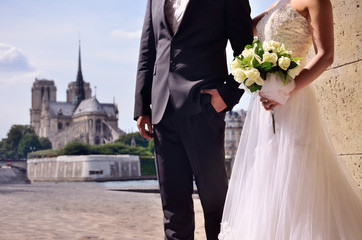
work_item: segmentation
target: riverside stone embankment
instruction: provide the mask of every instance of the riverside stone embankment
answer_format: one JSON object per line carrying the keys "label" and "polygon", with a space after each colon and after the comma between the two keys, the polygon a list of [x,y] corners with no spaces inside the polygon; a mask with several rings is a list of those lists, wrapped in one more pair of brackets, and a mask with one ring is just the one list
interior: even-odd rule
{"label": "riverside stone embankment", "polygon": [[29,183],[29,181],[26,175],[26,171],[21,169],[9,167],[1,167],[0,170],[0,184],[22,184]]}

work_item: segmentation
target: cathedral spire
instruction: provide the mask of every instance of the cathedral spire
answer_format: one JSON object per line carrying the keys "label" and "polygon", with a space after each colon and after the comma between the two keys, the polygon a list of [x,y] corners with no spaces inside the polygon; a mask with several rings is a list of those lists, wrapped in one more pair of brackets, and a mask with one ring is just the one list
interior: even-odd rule
{"label": "cathedral spire", "polygon": [[80,39],[79,42],[79,50],[78,65],[78,72],[79,72],[83,71],[81,69],[81,48]]}
{"label": "cathedral spire", "polygon": [[78,67],[78,71],[77,75],[76,84],[75,95],[73,103],[76,106],[78,106],[81,101],[85,99],[85,93],[83,77],[82,73],[81,64],[81,45],[79,40],[79,52]]}

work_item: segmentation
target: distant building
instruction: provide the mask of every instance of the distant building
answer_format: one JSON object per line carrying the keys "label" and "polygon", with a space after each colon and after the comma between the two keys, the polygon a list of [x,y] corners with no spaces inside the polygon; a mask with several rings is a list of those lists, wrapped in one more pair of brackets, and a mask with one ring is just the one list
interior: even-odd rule
{"label": "distant building", "polygon": [[242,110],[237,110],[239,111],[233,111],[227,112],[225,119],[226,124],[225,133],[225,154],[227,159],[231,159],[231,167],[232,167],[235,157],[239,142],[244,123],[246,115],[246,111]]}
{"label": "distant building", "polygon": [[81,53],[79,48],[78,73],[76,81],[68,84],[67,95],[67,102],[56,102],[56,93],[57,89],[53,80],[39,79],[35,79],[32,89],[32,106],[30,110],[30,120],[36,134],[41,137],[47,137],[52,143],[54,149],[61,148],[69,142],[77,139],[83,142],[91,144],[103,144],[108,142],[112,142],[118,139],[124,132],[118,128],[118,109],[116,103],[100,103],[94,95],[92,98],[90,84],[83,80],[81,65]]}

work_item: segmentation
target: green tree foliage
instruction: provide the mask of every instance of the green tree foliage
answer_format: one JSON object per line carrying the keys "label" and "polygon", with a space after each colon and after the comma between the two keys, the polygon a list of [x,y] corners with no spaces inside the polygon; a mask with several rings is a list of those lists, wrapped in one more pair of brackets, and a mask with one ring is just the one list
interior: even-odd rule
{"label": "green tree foliage", "polygon": [[40,136],[39,141],[42,147],[41,149],[46,150],[46,149],[50,149],[52,148],[52,144],[50,140],[47,138],[41,137]]}
{"label": "green tree foliage", "polygon": [[25,158],[29,152],[31,152],[37,150],[41,150],[42,148],[42,146],[37,135],[33,133],[29,133],[31,134],[27,134],[22,137],[18,145],[17,150],[18,156],[21,158]]}
{"label": "green tree foliage", "polygon": [[140,157],[141,169],[141,175],[144,176],[156,176],[155,158],[152,156],[142,156]]}
{"label": "green tree foliage", "polygon": [[6,151],[5,140],[1,140],[3,141],[0,141],[0,159],[6,159]]}
{"label": "green tree foliage", "polygon": [[152,140],[149,140],[148,149],[148,151],[151,151],[149,152],[154,153],[154,139],[150,139]]}
{"label": "green tree foliage", "polygon": [[123,143],[116,142],[114,143],[110,143],[102,145],[99,146],[99,150],[100,154],[128,154],[135,155],[148,156],[152,155],[146,148],[142,147],[134,147],[123,144]]}
{"label": "green tree foliage", "polygon": [[[154,153],[149,151],[148,148],[142,147],[135,147],[123,144],[119,142],[109,143],[101,145],[91,145],[78,141],[74,141],[69,143],[63,148],[58,151],[56,155],[82,155],[99,154],[108,155],[127,154],[143,156],[152,156]],[[31,155],[33,156],[47,156],[48,152],[40,151]]]}
{"label": "green tree foliage", "polygon": [[36,134],[30,125],[13,125],[9,131],[7,135],[7,137],[6,141],[12,148],[16,148],[19,144],[23,136],[24,136],[27,134]]}
{"label": "green tree foliage", "polygon": [[76,140],[69,143],[62,149],[57,153],[60,155],[84,155],[97,154],[98,152],[93,149],[91,145]]}
{"label": "green tree foliage", "polygon": [[23,136],[27,134],[33,134],[35,133],[31,126],[29,125],[13,125],[7,134],[7,138],[6,138],[1,141],[0,148],[0,158],[5,159],[15,159],[19,158],[18,151],[18,146]]}
{"label": "green tree foliage", "polygon": [[131,145],[132,141],[132,137],[135,140],[136,146],[144,147],[148,147],[148,140],[140,136],[141,135],[137,132],[135,133],[131,133],[123,135],[115,142],[118,142],[122,143],[126,145]]}

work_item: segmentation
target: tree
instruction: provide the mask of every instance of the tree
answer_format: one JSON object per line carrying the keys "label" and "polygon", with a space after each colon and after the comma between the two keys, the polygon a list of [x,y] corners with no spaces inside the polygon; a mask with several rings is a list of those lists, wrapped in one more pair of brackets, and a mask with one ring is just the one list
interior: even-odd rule
{"label": "tree", "polygon": [[141,135],[137,132],[135,133],[131,133],[120,136],[120,138],[115,142],[119,142],[127,145],[131,145],[132,139],[133,137],[136,143],[136,146],[147,147],[148,147],[148,140],[140,136]]}
{"label": "tree", "polygon": [[74,140],[76,141],[69,142],[64,148],[60,150],[59,155],[87,155],[97,153],[95,152],[94,152],[91,146],[91,145],[81,142],[78,140]]}
{"label": "tree", "polygon": [[43,149],[42,148],[42,146],[37,135],[36,134],[30,133],[31,134],[26,134],[26,135],[22,137],[18,145],[17,152],[19,157],[24,158],[26,157],[28,153],[34,151]]}
{"label": "tree", "polygon": [[41,137],[40,136],[39,141],[42,147],[42,150],[51,149],[52,149],[52,144],[50,140],[47,138]]}
{"label": "tree", "polygon": [[18,145],[22,137],[27,134],[36,134],[30,125],[13,125],[9,131],[7,135],[7,140],[6,138],[7,143],[13,147],[19,146]]}
{"label": "tree", "polygon": [[0,159],[5,159],[7,158],[6,153],[6,149],[5,140],[1,140],[0,143]]}
{"label": "tree", "polygon": [[31,126],[29,125],[13,125],[7,134],[7,138],[6,138],[1,141],[2,143],[0,147],[0,157],[6,159],[15,159],[19,157],[18,154],[18,146],[23,136],[27,134],[33,134],[35,133]]}
{"label": "tree", "polygon": [[148,147],[148,151],[152,153],[154,153],[154,139],[150,139],[152,140],[149,140]]}

